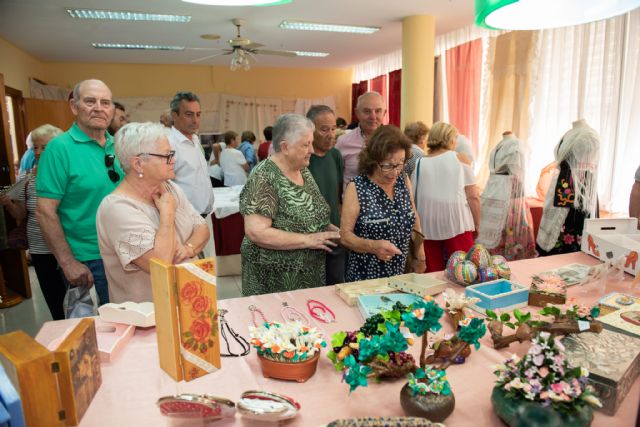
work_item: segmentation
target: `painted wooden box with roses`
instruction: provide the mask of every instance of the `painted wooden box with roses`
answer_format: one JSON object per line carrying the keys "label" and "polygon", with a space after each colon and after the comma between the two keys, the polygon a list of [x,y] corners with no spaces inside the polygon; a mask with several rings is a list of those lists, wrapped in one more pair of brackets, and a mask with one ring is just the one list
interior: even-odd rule
{"label": "painted wooden box with roses", "polygon": [[593,256],[603,261],[614,261],[624,256],[624,261],[623,265],[624,271],[635,276],[640,272],[640,261],[638,257],[640,253],[640,230],[637,229],[637,218],[607,218],[605,219],[586,219],[581,242],[581,251]]}
{"label": "painted wooden box with roses", "polygon": [[174,266],[152,258],[150,265],[151,278],[155,311],[156,329],[160,367],[176,381],[191,381],[221,368],[218,326],[218,316],[216,294],[215,272],[213,259],[206,259]]}

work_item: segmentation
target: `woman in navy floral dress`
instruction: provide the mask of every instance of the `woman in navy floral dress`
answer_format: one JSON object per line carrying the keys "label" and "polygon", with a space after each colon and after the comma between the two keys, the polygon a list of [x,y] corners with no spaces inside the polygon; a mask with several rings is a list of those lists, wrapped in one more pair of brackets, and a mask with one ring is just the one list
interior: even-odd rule
{"label": "woman in navy floral dress", "polygon": [[[347,262],[346,281],[354,281],[393,276],[404,273],[412,229],[421,230],[413,202],[410,182],[403,171],[405,161],[410,155],[411,143],[395,126],[382,126],[374,133],[361,153],[359,160],[359,173],[346,188],[343,204],[341,224],[341,243],[350,250]],[[412,268],[413,271],[423,272],[426,268],[424,252],[422,247]]]}

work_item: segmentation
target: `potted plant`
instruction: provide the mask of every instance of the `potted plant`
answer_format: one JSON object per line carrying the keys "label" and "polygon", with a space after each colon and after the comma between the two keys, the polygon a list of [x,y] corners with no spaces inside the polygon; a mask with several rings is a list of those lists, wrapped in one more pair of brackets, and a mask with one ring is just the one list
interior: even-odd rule
{"label": "potted plant", "polygon": [[495,374],[498,378],[491,398],[494,409],[499,417],[510,426],[520,425],[571,426],[589,426],[593,417],[592,406],[601,406],[599,399],[595,396],[591,387],[587,385],[588,371],[580,367],[575,367],[560,353],[565,349],[559,339],[548,332],[541,332],[532,339],[532,345],[524,358],[520,359],[514,355],[503,364],[496,366]]}
{"label": "potted plant", "polygon": [[[409,375],[409,383],[405,385],[401,392],[401,404],[408,415],[424,417],[434,421],[442,421],[453,411],[455,400],[444,372],[451,364],[456,357],[472,344],[478,349],[479,339],[487,331],[483,321],[477,318],[465,320],[458,331],[456,338],[457,345],[451,357],[437,366],[427,366],[428,336],[429,331],[435,332],[441,328],[440,319],[444,311],[429,297],[414,303],[408,307],[396,304],[393,310],[380,313],[384,321],[376,324],[372,335],[368,336],[363,332],[334,334],[332,341],[334,348],[328,355],[338,370],[342,370],[344,380],[350,385],[350,392],[361,386],[367,386],[369,376],[373,375],[379,378],[376,371],[380,363],[387,364],[399,358],[402,363],[409,359],[401,357],[413,342],[412,335],[421,337],[420,369]],[[347,354],[340,361],[340,354],[343,350]],[[415,365],[409,372],[416,370]],[[350,350],[344,350],[345,344]],[[353,335],[354,342],[349,334]]]}
{"label": "potted plant", "polygon": [[257,327],[249,327],[252,345],[256,348],[263,372],[263,376],[277,379],[294,380],[300,382],[305,382],[315,373],[321,348],[326,346],[322,333],[297,321],[288,323],[266,322]]}

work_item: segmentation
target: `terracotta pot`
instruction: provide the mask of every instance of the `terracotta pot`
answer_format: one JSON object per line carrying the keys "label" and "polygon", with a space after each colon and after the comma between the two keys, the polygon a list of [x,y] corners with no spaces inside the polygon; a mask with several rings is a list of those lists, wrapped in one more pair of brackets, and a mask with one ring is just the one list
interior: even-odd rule
{"label": "terracotta pot", "polygon": [[319,358],[320,352],[317,352],[313,357],[302,362],[293,363],[289,363],[274,361],[259,355],[258,356],[261,365],[263,376],[266,378],[270,378],[295,381],[302,383],[306,381],[315,374]]}
{"label": "terracotta pot", "polygon": [[522,399],[515,399],[507,397],[505,392],[502,388],[494,387],[491,398],[494,411],[509,427],[524,426],[565,427],[586,427],[590,425],[593,419],[593,410],[588,404],[578,408],[573,413],[566,413],[555,410],[551,407],[543,407],[540,403],[529,401]]}
{"label": "terracotta pot", "polygon": [[446,396],[444,395],[431,394],[423,395],[418,394],[414,395],[408,383],[402,389],[400,395],[400,403],[406,415],[409,416],[426,418],[433,422],[442,422],[453,412],[455,405],[455,399],[453,393]]}

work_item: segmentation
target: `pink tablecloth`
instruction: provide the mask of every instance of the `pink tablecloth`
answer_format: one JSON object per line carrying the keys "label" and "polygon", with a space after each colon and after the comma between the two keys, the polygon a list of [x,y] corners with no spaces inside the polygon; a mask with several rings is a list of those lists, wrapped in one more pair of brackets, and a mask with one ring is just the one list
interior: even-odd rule
{"label": "pink tablecloth", "polygon": [[[362,416],[403,416],[399,401],[399,392],[405,381],[386,382],[359,389],[349,395],[348,386],[340,381],[340,376],[323,354],[316,374],[307,382],[302,384],[266,379],[262,377],[255,351],[243,358],[224,358],[222,370],[191,382],[175,382],[159,368],[154,328],[138,331],[114,362],[102,365],[103,383],[81,422],[81,426],[135,426],[168,425],[155,406],[155,401],[162,396],[183,393],[207,393],[237,400],[243,391],[253,389],[268,390],[292,396],[302,404],[302,411],[288,426],[317,426],[335,419]],[[451,426],[502,426],[492,409],[490,395],[495,378],[492,372],[492,366],[503,361],[512,351],[522,356],[526,351],[528,344],[514,344],[510,348],[497,351],[492,349],[488,334],[481,340],[482,346],[478,352],[474,352],[465,364],[448,368],[448,374],[456,399],[456,409],[444,423]],[[260,307],[268,319],[282,321],[280,308],[283,301],[306,312],[306,299],[313,298],[322,301],[336,313],[338,324],[319,325],[329,337],[333,332],[358,328],[363,322],[357,309],[347,306],[337,295],[333,287],[219,301],[219,306],[230,310],[227,316],[231,327],[247,338],[251,316],[247,307],[252,304]],[[515,262],[511,263],[515,281],[529,285],[532,273],[559,267],[573,262],[596,264],[597,260],[582,253]],[[616,415],[612,418],[596,411],[593,425],[610,427],[635,425],[640,397],[640,380],[637,380]],[[570,288],[569,295],[593,304],[602,294],[615,291],[630,292],[631,277],[627,276],[623,282],[607,284],[606,289],[600,289],[596,283]],[[70,321],[46,323],[36,338],[45,344],[67,328]],[[451,331],[450,322],[443,317],[442,322],[444,331]],[[235,425],[246,425],[237,415]],[[413,353],[416,358],[420,349],[414,344]],[[463,288],[452,285],[459,292]],[[637,289],[633,294],[640,295]]]}

